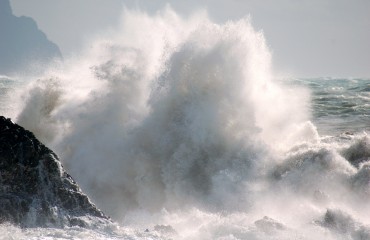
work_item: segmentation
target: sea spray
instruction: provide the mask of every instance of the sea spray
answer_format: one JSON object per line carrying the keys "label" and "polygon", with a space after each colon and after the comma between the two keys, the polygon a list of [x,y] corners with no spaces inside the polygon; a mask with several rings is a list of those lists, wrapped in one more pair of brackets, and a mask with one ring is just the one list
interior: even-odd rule
{"label": "sea spray", "polygon": [[[294,102],[272,80],[269,52],[261,33],[254,30],[247,19],[220,25],[210,22],[205,15],[198,15],[187,21],[180,19],[172,10],[168,9],[158,16],[150,17],[142,13],[126,13],[121,30],[108,39],[100,39],[80,62],[62,74],[40,79],[30,87],[25,106],[19,116],[18,121],[55,146],[70,169],[82,186],[97,202],[113,208],[108,212],[118,214],[117,209],[128,208],[160,209],[167,204],[176,205],[177,201],[208,199],[204,204],[208,205],[213,201],[225,204],[224,194],[220,194],[226,184],[233,188],[254,175],[254,169],[265,153],[268,137],[283,135],[278,130],[285,131],[290,124],[300,124],[302,120],[301,108],[288,102]],[[74,77],[75,67],[79,67],[78,75]]]}
{"label": "sea spray", "polygon": [[369,176],[365,159],[361,160],[361,172],[346,159],[346,152],[352,151],[353,140],[338,145],[336,138],[331,142],[323,143],[310,119],[308,91],[292,86],[287,87],[274,81],[270,54],[262,33],[254,30],[248,18],[220,25],[211,22],[203,12],[184,20],[169,8],[154,16],[149,16],[142,12],[126,11],[120,28],[97,39],[81,57],[69,60],[60,68],[50,69],[49,73],[25,87],[17,121],[40,137],[64,159],[63,163],[82,188],[100,208],[123,224],[140,228],[145,225],[152,231],[157,226],[171,226],[181,239],[293,239],[298,236],[304,239],[336,239],[337,232],[323,223],[327,209],[340,208],[358,221],[366,223],[369,209],[364,200],[367,194],[359,194],[352,188],[369,189],[366,180]]}

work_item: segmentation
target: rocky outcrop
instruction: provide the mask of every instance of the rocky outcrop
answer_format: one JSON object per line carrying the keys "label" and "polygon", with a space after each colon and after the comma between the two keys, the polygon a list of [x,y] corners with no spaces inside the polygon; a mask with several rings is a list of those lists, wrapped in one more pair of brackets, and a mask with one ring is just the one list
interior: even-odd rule
{"label": "rocky outcrop", "polygon": [[[30,71],[35,72],[42,70],[42,66],[55,58],[61,58],[61,54],[58,46],[48,40],[46,36],[38,27],[35,21],[31,18],[23,16],[17,17],[13,15],[9,0],[0,0],[0,75],[12,75],[19,71],[26,72]],[[33,64],[32,69],[26,69]]]}
{"label": "rocky outcrop", "polygon": [[5,222],[10,222],[25,227],[56,227],[75,226],[88,227],[92,225],[109,222],[109,220],[95,205],[90,202],[87,196],[83,194],[77,184],[67,172],[65,172],[56,154],[38,141],[32,133],[14,123],[9,119],[0,116],[0,223]]}

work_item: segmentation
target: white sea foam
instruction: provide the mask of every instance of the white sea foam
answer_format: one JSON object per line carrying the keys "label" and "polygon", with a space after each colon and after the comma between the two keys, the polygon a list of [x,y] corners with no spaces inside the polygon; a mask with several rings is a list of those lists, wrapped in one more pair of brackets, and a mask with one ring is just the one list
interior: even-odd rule
{"label": "white sea foam", "polygon": [[[188,19],[181,18],[169,8],[154,16],[140,12],[126,11],[120,28],[96,40],[90,49],[78,58],[67,60],[65,66],[52,69],[44,76],[32,82],[13,98],[20,104],[17,122],[33,132],[59,155],[65,167],[98,206],[120,223],[137,230],[116,230],[106,235],[96,237],[135,239],[139,237],[189,239],[334,239],[341,235],[345,239],[361,239],[357,228],[351,228],[351,238],[325,223],[327,209],[339,208],[354,220],[347,223],[360,222],[362,227],[369,223],[369,207],[365,200],[369,195],[369,185],[368,156],[361,156],[361,169],[350,163],[347,155],[353,153],[357,147],[369,148],[367,137],[363,135],[365,144],[353,143],[352,139],[342,142],[336,138],[332,141],[322,141],[314,126],[309,120],[309,92],[303,89],[284,86],[274,81],[270,54],[262,33],[254,30],[248,19],[218,25],[210,21],[205,13],[198,13]],[[76,234],[67,229],[62,234]],[[143,232],[148,227],[149,233]]]}

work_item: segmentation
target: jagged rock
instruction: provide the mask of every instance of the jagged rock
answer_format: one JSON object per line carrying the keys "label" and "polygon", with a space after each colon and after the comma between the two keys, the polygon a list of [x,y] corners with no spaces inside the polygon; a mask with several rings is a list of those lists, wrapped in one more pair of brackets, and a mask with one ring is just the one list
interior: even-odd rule
{"label": "jagged rock", "polygon": [[55,227],[76,226],[87,227],[93,222],[109,222],[108,218],[93,204],[89,201],[88,197],[82,193],[79,187],[69,174],[65,172],[56,154],[49,149],[37,140],[33,134],[4,117],[0,117],[0,223],[5,222],[10,222],[25,227]]}

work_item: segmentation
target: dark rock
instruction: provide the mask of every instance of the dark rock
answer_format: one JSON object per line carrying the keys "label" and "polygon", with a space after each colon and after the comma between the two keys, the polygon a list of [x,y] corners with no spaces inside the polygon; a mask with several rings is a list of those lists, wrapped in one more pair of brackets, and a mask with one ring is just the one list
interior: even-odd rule
{"label": "dark rock", "polygon": [[5,222],[10,222],[25,227],[56,227],[75,226],[86,227],[93,222],[109,222],[108,218],[83,194],[76,183],[69,174],[65,172],[56,154],[38,141],[32,133],[14,123],[9,119],[0,116],[0,223]]}

